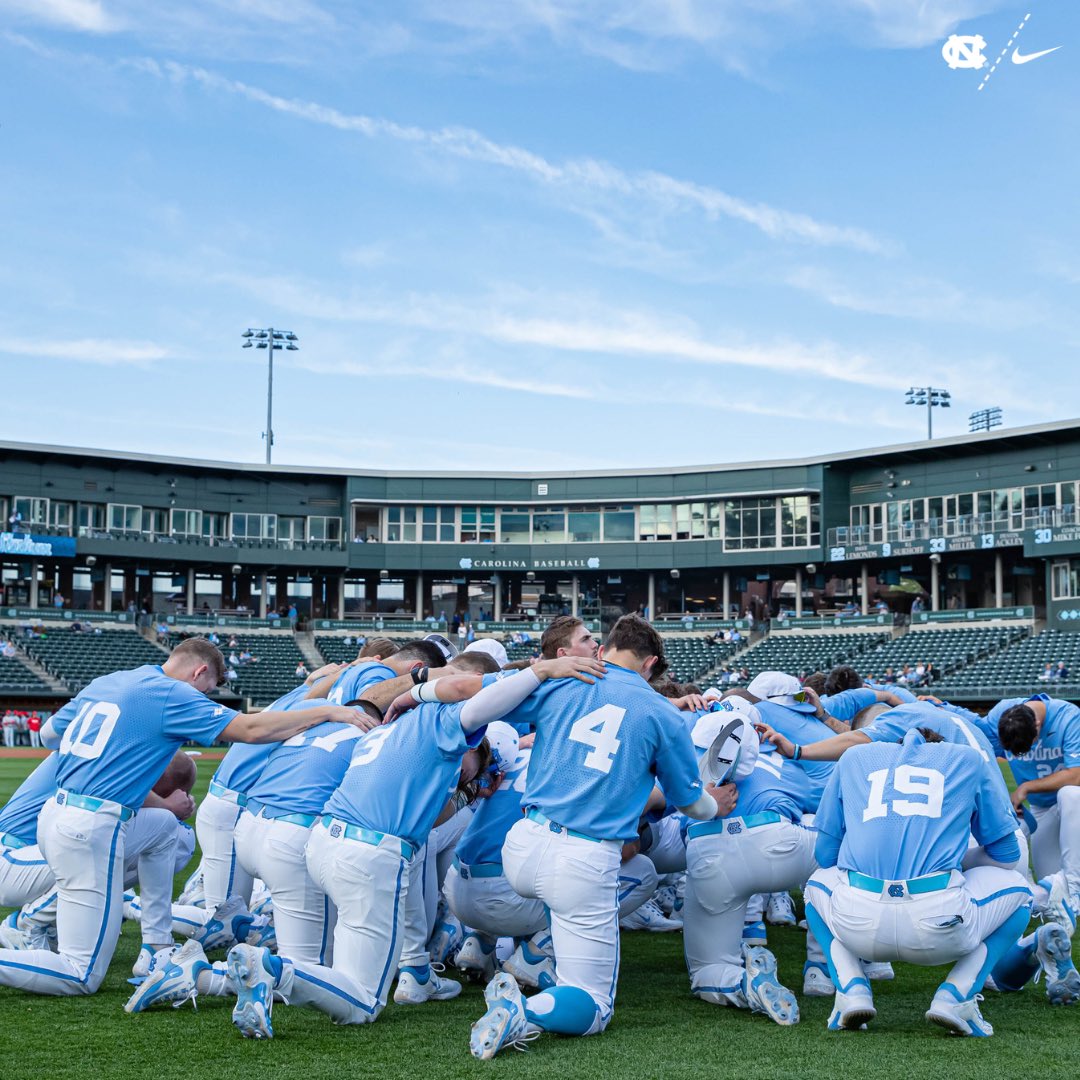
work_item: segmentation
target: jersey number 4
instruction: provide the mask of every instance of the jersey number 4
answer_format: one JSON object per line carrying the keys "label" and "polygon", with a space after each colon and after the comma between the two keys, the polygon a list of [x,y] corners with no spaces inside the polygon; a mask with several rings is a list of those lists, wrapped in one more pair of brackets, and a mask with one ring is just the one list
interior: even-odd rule
{"label": "jersey number 4", "polygon": [[[938,819],[942,813],[944,790],[944,775],[938,770],[904,765],[893,770],[883,769],[869,773],[867,777],[870,787],[868,802],[862,818],[863,822],[887,816],[890,811],[902,817],[921,816]],[[888,781],[892,771],[892,788],[896,793],[921,797],[919,801],[895,798],[889,803],[884,799]]]}
{"label": "jersey number 4", "polygon": [[614,758],[621,745],[617,737],[621,725],[625,716],[626,710],[611,704],[606,704],[575,721],[570,730],[569,737],[570,741],[581,743],[591,748],[584,758],[584,765],[606,774],[610,772]]}

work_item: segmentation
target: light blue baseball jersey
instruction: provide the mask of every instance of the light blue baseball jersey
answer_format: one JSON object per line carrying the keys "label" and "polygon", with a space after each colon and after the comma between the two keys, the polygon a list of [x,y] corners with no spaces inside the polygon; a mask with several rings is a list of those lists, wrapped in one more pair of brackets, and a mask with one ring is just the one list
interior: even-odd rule
{"label": "light blue baseball jersey", "polygon": [[914,729],[905,735],[902,743],[874,743],[850,748],[839,761],[820,805],[814,824],[819,833],[817,851],[820,864],[833,865],[830,857],[840,843],[834,862],[841,870],[852,870],[887,880],[908,879],[940,871],[959,869],[971,834],[982,847],[1013,835],[1017,824],[1007,801],[1002,801],[995,763],[987,763],[977,749],[954,743],[929,743]]}
{"label": "light blue baseball jersey", "polygon": [[110,800],[138,809],[177,751],[188,741],[211,746],[238,713],[210,699],[190,685],[165,675],[160,666],[149,665],[96,678],[50,719],[51,726],[62,737],[57,774],[57,786],[78,794]]}
{"label": "light blue baseball jersey", "polygon": [[531,749],[519,750],[511,767],[507,770],[499,787],[489,798],[479,800],[471,822],[467,826],[456,847],[456,856],[465,864],[501,863],[503,842],[510,829],[522,816],[522,803]]}
{"label": "light blue baseball jersey", "polygon": [[908,731],[917,728],[927,728],[937,733],[947,742],[970,746],[979,751],[985,761],[993,763],[997,755],[994,748],[981,729],[961,713],[927,702],[916,701],[890,709],[879,716],[869,725],[861,729],[862,733],[875,742],[901,742]]}
{"label": "light blue baseball jersey", "polygon": [[750,776],[738,783],[738,803],[733,815],[744,817],[763,812],[772,811],[793,822],[800,822],[803,814],[816,811],[817,803],[807,774],[798,765],[769,748],[762,748]]}
{"label": "light blue baseball jersey", "polygon": [[821,703],[828,713],[837,720],[845,722],[851,722],[857,714],[865,708],[877,703],[877,690],[867,687],[846,690],[833,695],[826,695],[821,697]]}
{"label": "light blue baseball jersey", "polygon": [[16,790],[0,812],[0,834],[9,834],[26,844],[36,843],[38,817],[44,805],[57,789],[56,777],[59,758],[56,753],[52,753],[40,763]]}
{"label": "light blue baseball jersey", "polygon": [[372,661],[348,667],[336,679],[326,697],[333,704],[344,704],[360,697],[363,692],[377,683],[398,677],[398,673],[391,668],[378,662]]}
{"label": "light blue baseball jersey", "polygon": [[[1029,697],[1008,699],[999,702],[988,712],[987,721],[996,733],[1001,715],[1011,706],[1035,700],[1044,702],[1046,706],[1046,718],[1032,747],[1025,755],[1015,755],[1000,748],[1000,752],[1008,762],[1017,785],[1044,777],[1062,769],[1080,767],[1080,708],[1069,702],[1051,698],[1043,693]],[[1051,807],[1057,803],[1057,791],[1030,793],[1027,800],[1034,806]]]}
{"label": "light blue baseball jersey", "polygon": [[[812,713],[798,711],[769,701],[761,701],[756,706],[763,722],[767,724],[796,744],[805,745],[831,738],[836,734],[831,730]],[[815,804],[819,802],[835,767],[835,762],[800,761],[796,764],[803,769],[810,783],[811,798]]]}
{"label": "light blue baseball jersey", "polygon": [[393,723],[376,728],[355,743],[350,765],[339,786],[326,803],[325,812],[346,822],[406,839],[419,849],[457,786],[463,754],[482,739],[484,728],[467,737],[459,719],[464,704],[425,703],[412,710]]}
{"label": "light blue baseball jersey", "polygon": [[503,720],[532,727],[537,733],[527,775],[524,807],[540,811],[553,822],[596,839],[628,841],[637,838],[639,818],[655,782],[660,783],[670,804],[688,806],[702,795],[695,750],[680,712],[651,688],[639,674],[608,662],[605,677],[589,684],[573,679],[547,680]]}
{"label": "light blue baseball jersey", "polygon": [[[282,744],[276,742],[256,744],[235,743],[227,751],[212,778],[225,787],[245,795],[261,773],[271,753]],[[308,707],[306,697],[310,690],[307,685],[302,684],[275,700],[265,711],[287,711],[297,708]],[[323,704],[322,700],[311,704]]]}
{"label": "light blue baseball jersey", "polygon": [[905,703],[913,703],[918,700],[917,695],[901,684],[885,684],[874,682],[866,682],[866,686],[876,690],[887,691],[897,696]]}
{"label": "light blue baseball jersey", "polygon": [[[340,783],[349,766],[356,743],[365,733],[355,725],[326,721],[275,746],[261,773],[248,790],[249,800],[256,800],[277,811],[313,815],[319,814]],[[323,699],[304,704],[318,705],[327,704]]]}

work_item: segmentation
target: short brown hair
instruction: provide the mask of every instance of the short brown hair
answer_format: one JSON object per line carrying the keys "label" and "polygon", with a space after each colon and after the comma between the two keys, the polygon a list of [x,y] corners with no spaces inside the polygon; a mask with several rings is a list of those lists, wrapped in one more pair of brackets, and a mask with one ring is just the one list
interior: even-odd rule
{"label": "short brown hair", "polygon": [[500,671],[497,661],[488,654],[478,651],[467,651],[458,655],[447,665],[447,669],[464,673],[481,675],[494,674]]}
{"label": "short brown hair", "polygon": [[540,643],[541,656],[545,659],[556,659],[560,648],[569,648],[571,636],[579,626],[584,626],[584,621],[575,616],[558,616],[552,620],[541,636]]}
{"label": "short brown hair", "polygon": [[605,645],[606,650],[628,651],[640,660],[654,655],[658,658],[650,677],[654,682],[668,667],[664,652],[663,640],[652,624],[636,614],[628,614],[620,617],[609,632]]}
{"label": "short brown hair", "polygon": [[384,660],[399,652],[400,646],[391,639],[384,637],[376,637],[368,640],[358,653],[358,658],[378,657]]}
{"label": "short brown hair", "polygon": [[205,664],[215,672],[215,681],[219,683],[224,677],[226,669],[225,660],[221,651],[218,647],[205,638],[188,638],[175,646],[171,653],[171,657],[178,657],[183,660],[189,659],[197,664]]}

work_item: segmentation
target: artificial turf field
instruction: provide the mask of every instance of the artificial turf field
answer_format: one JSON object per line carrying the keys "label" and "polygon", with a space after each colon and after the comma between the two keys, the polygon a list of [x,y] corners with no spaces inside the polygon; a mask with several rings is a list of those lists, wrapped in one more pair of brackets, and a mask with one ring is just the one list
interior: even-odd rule
{"label": "artificial turf field", "polygon": [[[794,1028],[781,1028],[765,1018],[706,1004],[690,997],[680,934],[624,933],[616,1016],[605,1035],[587,1039],[540,1038],[527,1053],[508,1051],[491,1063],[473,1061],[468,1051],[469,1026],[483,1011],[481,988],[467,985],[459,999],[414,1007],[388,1006],[375,1024],[338,1029],[315,1010],[277,1005],[273,1015],[275,1039],[267,1044],[243,1041],[230,1022],[232,999],[199,999],[199,1009],[163,1006],[134,1017],[121,1011],[131,989],[126,981],[139,946],[138,927],[128,921],[103,988],[91,998],[45,998],[0,988],[0,1080],[57,1080],[99,1078],[211,1080],[282,1078],[309,1080],[358,1076],[442,1080],[459,1077],[662,1078],[700,1080],[807,1077],[938,1078],[1076,1077],[1080,1072],[1080,1006],[1051,1008],[1040,984],[1008,996],[989,992],[982,1010],[997,1032],[992,1039],[960,1039],[924,1022],[923,1014],[945,970],[898,966],[896,981],[874,984],[878,1017],[865,1033],[829,1033],[824,1029],[832,999],[800,998],[802,1021]],[[781,979],[799,992],[805,935],[794,928],[769,928],[770,946],[779,958]],[[0,802],[5,800],[37,763],[31,759],[0,759]],[[195,795],[202,796],[214,765],[204,761]]]}

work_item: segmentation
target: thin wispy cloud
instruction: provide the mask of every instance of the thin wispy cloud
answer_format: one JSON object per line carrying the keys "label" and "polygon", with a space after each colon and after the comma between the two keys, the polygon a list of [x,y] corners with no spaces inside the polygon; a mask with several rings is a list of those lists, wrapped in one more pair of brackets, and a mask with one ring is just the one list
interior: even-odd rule
{"label": "thin wispy cloud", "polygon": [[810,215],[744,199],[716,188],[656,171],[629,172],[605,161],[588,158],[555,162],[520,146],[494,141],[473,128],[454,126],[427,128],[361,114],[346,113],[318,102],[283,97],[258,87],[202,68],[166,61],[144,59],[132,62],[139,70],[180,83],[192,81],[212,91],[239,96],[253,103],[305,121],[371,139],[388,139],[443,153],[456,158],[506,169],[550,188],[637,200],[656,210],[698,212],[708,220],[729,219],[748,224],[773,239],[846,248],[877,255],[891,250],[892,245],[865,229],[820,221]]}
{"label": "thin wispy cloud", "polygon": [[169,358],[170,352],[162,346],[149,342],[103,339],[47,340],[8,338],[0,338],[0,353],[29,357],[111,366],[124,365],[145,365]]}
{"label": "thin wispy cloud", "polygon": [[75,31],[100,34],[113,32],[122,28],[124,22],[107,11],[103,3],[98,0],[0,0],[0,11],[31,21]]}

